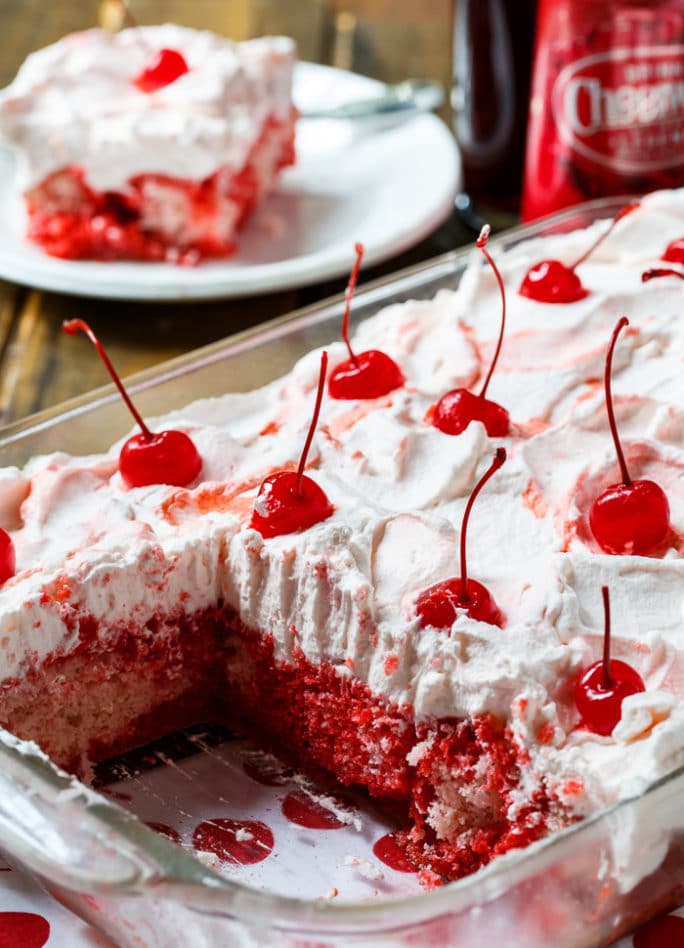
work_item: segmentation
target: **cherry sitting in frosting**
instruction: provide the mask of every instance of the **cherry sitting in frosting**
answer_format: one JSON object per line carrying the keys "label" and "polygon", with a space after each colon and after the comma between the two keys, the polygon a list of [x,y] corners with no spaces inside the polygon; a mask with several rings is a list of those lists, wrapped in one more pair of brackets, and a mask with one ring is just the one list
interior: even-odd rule
{"label": "cherry sitting in frosting", "polygon": [[641,278],[642,282],[645,283],[655,278],[659,278],[673,276],[684,280],[684,273],[680,271],[669,268],[650,268],[642,273]]}
{"label": "cherry sitting in frosting", "polygon": [[496,349],[487,376],[479,394],[475,394],[464,388],[453,389],[442,396],[429,413],[431,424],[446,434],[455,435],[462,433],[472,421],[481,421],[490,437],[505,437],[510,431],[510,417],[508,411],[497,403],[486,398],[486,393],[501,350],[505,326],[506,310],[506,301],[504,285],[499,271],[486,246],[490,231],[489,225],[484,226],[477,241],[477,245],[494,271],[500,290],[502,306],[500,330]]}
{"label": "cherry sitting in frosting", "polygon": [[262,482],[251,517],[250,526],[258,531],[264,538],[268,538],[302,531],[326,519],[334,512],[334,508],[323,491],[316,482],[303,473],[320,412],[328,360],[327,353],[322,352],[319,379],[314,411],[305,443],[300,459],[297,472],[282,471],[269,476]]}
{"label": "cherry sitting in frosting", "polygon": [[158,52],[156,57],[149,66],[144,69],[137,77],[133,79],[133,83],[141,92],[150,93],[171,84],[181,76],[189,72],[189,68],[185,59],[181,53],[174,49],[164,48]]}
{"label": "cherry sitting in frosting", "polygon": [[439,629],[450,628],[457,618],[460,610],[473,619],[502,627],[504,622],[502,614],[493,598],[485,586],[467,576],[466,551],[466,537],[469,518],[474,501],[485,484],[502,465],[506,459],[506,450],[501,447],[497,449],[491,465],[475,486],[466,505],[461,528],[460,543],[460,577],[451,578],[430,587],[419,595],[416,604],[416,611],[419,617],[421,628],[432,626]]}
{"label": "cherry sitting in frosting", "polygon": [[684,238],[680,238],[673,241],[668,245],[661,258],[664,261],[684,264]]}
{"label": "cherry sitting in frosting", "polygon": [[589,291],[582,284],[575,271],[578,266],[586,260],[609,235],[620,220],[640,206],[638,202],[624,207],[614,219],[609,227],[572,265],[568,266],[557,260],[544,260],[536,264],[528,271],[519,288],[519,294],[538,302],[566,304],[578,301],[589,295]]}
{"label": "cherry sitting in frosting", "polygon": [[608,586],[602,586],[602,592],[604,607],[604,644],[602,659],[589,666],[578,679],[575,688],[575,703],[585,726],[595,733],[608,737],[620,720],[622,703],[627,696],[645,691],[645,685],[639,674],[628,664],[622,661],[610,658],[610,603]]}
{"label": "cherry sitting in frosting", "polygon": [[64,321],[62,328],[65,332],[72,335],[82,330],[95,346],[130,412],[141,429],[141,433],[130,437],[122,447],[119,458],[119,471],[124,482],[128,488],[161,484],[183,487],[187,487],[199,477],[202,469],[202,460],[193,442],[185,433],[174,430],[167,430],[156,433],[151,432],[134,406],[120,379],[99,340],[87,323],[79,319]]}
{"label": "cherry sitting in frosting", "polygon": [[16,567],[16,560],[14,544],[8,533],[2,528],[0,528],[0,584],[4,584],[9,579],[15,575]]}
{"label": "cherry sitting in frosting", "polygon": [[608,487],[594,500],[590,508],[589,521],[593,536],[605,553],[645,555],[663,541],[669,529],[669,505],[665,493],[655,482],[648,480],[631,480],[617,432],[611,389],[611,374],[613,353],[619,333],[628,323],[627,317],[622,317],[615,326],[607,354],[605,370],[605,387],[608,418],[623,481]]}
{"label": "cherry sitting in frosting", "polygon": [[355,355],[351,347],[348,332],[351,302],[356,285],[363,255],[363,244],[355,244],[356,258],[345,293],[345,306],[342,325],[342,337],[349,353],[349,358],[338,365],[331,374],[327,384],[330,397],[338,400],[357,399],[373,399],[385,395],[404,384],[405,378],[400,368],[392,358],[380,350],[369,350]]}

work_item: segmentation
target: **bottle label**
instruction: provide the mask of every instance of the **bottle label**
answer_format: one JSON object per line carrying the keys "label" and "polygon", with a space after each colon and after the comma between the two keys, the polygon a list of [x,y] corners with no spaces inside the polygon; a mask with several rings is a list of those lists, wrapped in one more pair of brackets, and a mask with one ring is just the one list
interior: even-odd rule
{"label": "bottle label", "polygon": [[643,174],[684,164],[684,45],[616,48],[582,58],[565,66],[556,77],[552,93],[552,109],[559,136],[575,152],[602,166],[627,175]]}

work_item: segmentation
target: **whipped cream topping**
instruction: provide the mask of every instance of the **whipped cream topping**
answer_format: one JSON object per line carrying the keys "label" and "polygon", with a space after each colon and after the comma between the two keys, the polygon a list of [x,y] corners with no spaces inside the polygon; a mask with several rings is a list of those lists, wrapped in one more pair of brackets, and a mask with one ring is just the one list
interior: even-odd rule
{"label": "whipped cream topping", "polygon": [[[434,299],[390,306],[358,327],[354,349],[383,348],[398,362],[408,381],[402,389],[370,402],[325,400],[308,468],[336,508],[332,517],[304,532],[265,540],[247,524],[262,477],[298,460],[312,411],[321,353],[308,353],[287,376],[257,391],[203,400],[149,424],[188,431],[204,459],[203,482],[188,490],[159,486],[126,491],[116,470],[117,444],[106,456],[34,458],[23,471],[9,469],[0,476],[0,513],[16,544],[18,574],[0,590],[0,680],[18,675],[49,654],[67,654],[77,644],[78,623],[67,619],[84,611],[99,620],[102,643],[121,626],[227,602],[246,625],[271,632],[277,657],[287,661],[299,648],[311,663],[330,662],[340,675],[365,681],[376,695],[411,707],[418,722],[488,712],[505,719],[530,762],[520,789],[520,806],[543,780],[576,815],[641,791],[646,783],[684,763],[684,419],[681,379],[684,350],[684,284],[676,278],[640,283],[641,270],[654,265],[668,241],[684,232],[684,192],[653,195],[618,225],[612,238],[579,270],[591,296],[570,305],[541,304],[518,296],[516,291],[528,267],[546,256],[574,260],[607,224],[495,253],[508,289],[508,331],[488,395],[511,411],[512,434],[493,442],[478,422],[454,438],[424,422],[430,404],[449,387],[481,385],[499,333],[500,303],[496,281],[477,253],[457,289],[440,291]],[[618,422],[632,477],[653,477],[669,495],[672,529],[663,549],[647,557],[605,555],[592,540],[587,521],[590,500],[619,477],[605,409],[602,375],[609,334],[622,313],[631,321],[616,350],[613,375]],[[428,585],[458,574],[458,527],[470,492],[501,443],[509,457],[479,496],[469,527],[469,575],[487,585],[507,619],[502,630],[460,615],[450,630],[419,627],[414,600]],[[622,721],[608,739],[580,729],[571,691],[575,674],[602,654],[602,584],[611,588],[613,654],[635,666],[645,680],[647,692],[627,699]],[[329,347],[330,371],[348,355],[340,342]]]}
{"label": "whipped cream topping", "polygon": [[[265,120],[271,115],[286,120],[290,114],[294,43],[286,37],[264,37],[238,44],[213,33],[169,25],[130,28],[115,34],[96,29],[71,34],[28,57],[10,86],[0,92],[0,139],[15,149],[18,160],[18,181],[22,191],[33,187],[50,174],[72,165],[84,169],[88,183],[97,190],[124,190],[130,178],[146,172],[200,181],[225,165],[239,171],[260,134]],[[177,50],[185,59],[190,70],[173,82],[150,93],[140,91],[132,81],[146,68],[151,66],[162,47]]]}

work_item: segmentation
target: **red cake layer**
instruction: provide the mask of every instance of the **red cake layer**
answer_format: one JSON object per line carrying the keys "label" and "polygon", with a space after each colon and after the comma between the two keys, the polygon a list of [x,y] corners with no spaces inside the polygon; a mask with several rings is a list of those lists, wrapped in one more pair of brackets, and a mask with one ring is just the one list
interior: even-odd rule
{"label": "red cake layer", "polygon": [[287,124],[273,117],[267,121],[244,166],[240,170],[225,166],[200,182],[150,173],[140,174],[129,180],[125,191],[100,192],[91,187],[82,168],[72,166],[53,173],[25,195],[29,219],[27,235],[50,255],[72,259],[165,261],[192,264],[203,258],[229,257],[236,249],[235,234],[257,202],[270,187],[278,171],[294,162],[294,114]]}
{"label": "red cake layer", "polygon": [[89,776],[91,764],[169,733],[191,722],[205,720],[216,707],[216,697],[223,689],[223,674],[217,658],[223,652],[224,618],[218,610],[209,610],[181,620],[161,618],[140,628],[101,629],[92,617],[78,613],[67,603],[57,604],[65,624],[80,635],[78,647],[67,655],[53,654],[28,669],[23,677],[0,682],[0,724],[19,737],[36,741],[55,763],[80,776]]}
{"label": "red cake layer", "polygon": [[[271,638],[242,628],[232,642],[226,671],[239,721],[259,730],[274,749],[284,750],[304,768],[323,767],[345,786],[360,785],[376,798],[406,803],[411,829],[399,834],[413,862],[448,879],[458,878],[488,863],[494,856],[525,845],[544,835],[550,827],[571,821],[558,802],[541,789],[528,807],[516,806],[513,820],[508,815],[524,764],[503,723],[488,714],[462,721],[450,719],[415,725],[411,706],[398,706],[371,692],[367,685],[336,672],[331,664],[313,665],[299,652],[292,665],[274,660]],[[435,810],[449,812],[452,831],[448,839],[438,839],[430,822]],[[417,743],[421,745],[420,760],[413,766],[406,757]]]}
{"label": "red cake layer", "polygon": [[[323,770],[345,786],[358,786],[403,812],[409,827],[400,836],[412,861],[446,879],[459,877],[487,863],[493,856],[527,844],[568,819],[557,802],[541,790],[527,807],[511,807],[524,763],[503,724],[490,716],[416,724],[411,707],[392,704],[346,673],[339,675],[331,664],[313,665],[299,651],[291,664],[274,659],[272,637],[244,628],[228,610],[208,610],[190,618],[158,620],[142,629],[107,630],[105,646],[94,620],[75,611],[64,617],[80,637],[79,648],[68,656],[51,656],[21,679],[0,684],[0,722],[19,737],[36,740],[56,762],[83,775],[89,773],[89,764],[188,725],[213,720],[261,737],[263,744],[318,776]],[[410,764],[406,757],[418,744],[419,752]]]}

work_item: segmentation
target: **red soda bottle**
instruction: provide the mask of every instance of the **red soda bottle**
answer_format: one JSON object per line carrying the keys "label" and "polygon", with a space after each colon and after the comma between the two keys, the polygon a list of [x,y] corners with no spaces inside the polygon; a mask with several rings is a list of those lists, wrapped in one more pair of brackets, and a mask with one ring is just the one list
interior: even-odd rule
{"label": "red soda bottle", "polygon": [[538,12],[534,66],[528,126],[522,212],[525,221],[589,199],[679,186],[684,183],[684,3],[680,0],[541,0]]}

